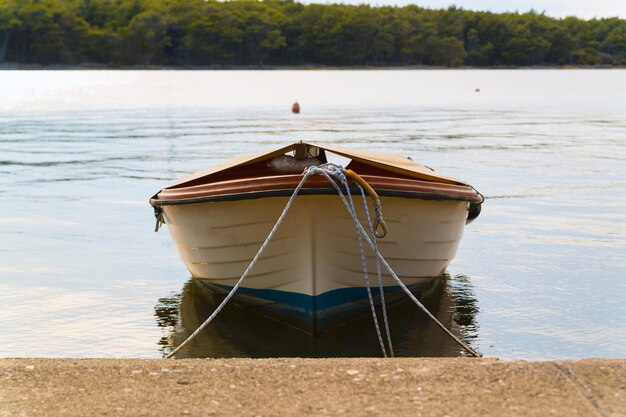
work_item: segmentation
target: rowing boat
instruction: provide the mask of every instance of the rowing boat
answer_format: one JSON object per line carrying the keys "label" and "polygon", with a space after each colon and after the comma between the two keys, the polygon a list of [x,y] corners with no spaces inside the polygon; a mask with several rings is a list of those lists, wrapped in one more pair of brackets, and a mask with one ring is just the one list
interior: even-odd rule
{"label": "rowing boat", "polygon": [[[414,292],[441,276],[455,255],[465,226],[479,215],[483,197],[469,184],[442,174],[406,158],[341,148],[332,145],[299,142],[272,151],[239,157],[181,179],[160,190],[150,200],[157,217],[157,228],[161,222],[166,225],[182,259],[192,275],[218,296],[229,293],[263,243],[302,178],[302,171],[308,167],[325,164],[330,157],[348,158],[345,169],[353,172],[375,191],[384,210],[387,234],[378,241],[378,248],[403,282]],[[268,247],[233,298],[235,303],[314,335],[318,334],[369,311],[369,301],[364,283],[361,256],[354,224],[335,188],[322,176],[309,176]],[[400,300],[404,295],[390,275],[383,273],[384,294],[388,304]],[[370,250],[366,254],[368,271],[376,271],[375,254]],[[367,225],[363,203],[355,205],[357,216]],[[357,183],[351,180],[349,184],[353,192],[358,192]],[[379,293],[374,289],[374,298],[378,301]]]}

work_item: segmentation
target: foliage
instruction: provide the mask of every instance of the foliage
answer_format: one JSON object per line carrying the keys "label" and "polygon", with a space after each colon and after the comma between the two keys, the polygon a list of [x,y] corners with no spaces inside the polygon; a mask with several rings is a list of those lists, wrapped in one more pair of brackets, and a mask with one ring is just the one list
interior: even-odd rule
{"label": "foliage", "polygon": [[373,7],[368,5],[320,4],[305,5],[289,0],[235,0],[227,1],[205,0],[0,0],[0,62],[52,64],[161,65],[321,65],[337,66],[372,65],[503,66],[536,65],[626,65],[626,20],[615,18],[584,20],[575,18],[555,19],[535,12],[498,14],[468,11],[453,7],[443,10],[431,10],[412,5],[401,7]]}

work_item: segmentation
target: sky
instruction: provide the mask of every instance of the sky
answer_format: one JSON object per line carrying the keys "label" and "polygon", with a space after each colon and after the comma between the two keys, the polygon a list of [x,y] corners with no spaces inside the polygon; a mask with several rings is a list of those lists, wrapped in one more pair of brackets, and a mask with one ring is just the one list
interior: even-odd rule
{"label": "sky", "polygon": [[500,13],[498,12],[514,11],[525,12],[533,9],[538,12],[545,12],[546,15],[559,18],[569,16],[574,16],[586,19],[608,17],[615,17],[626,18],[626,0],[305,0],[306,3],[344,3],[355,4],[368,3],[375,6],[416,4],[423,7],[432,8],[446,8],[452,4],[467,10],[485,10]]}

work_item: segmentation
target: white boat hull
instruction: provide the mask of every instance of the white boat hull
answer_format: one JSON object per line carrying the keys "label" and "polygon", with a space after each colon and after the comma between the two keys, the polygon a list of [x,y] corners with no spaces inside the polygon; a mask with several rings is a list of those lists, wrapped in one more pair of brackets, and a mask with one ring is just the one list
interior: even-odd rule
{"label": "white boat hull", "polygon": [[[361,257],[354,223],[337,195],[303,195],[298,197],[266,250],[243,284],[234,300],[292,324],[309,332],[318,333],[342,320],[368,310]],[[289,197],[266,197],[264,198],[163,206],[164,218],[184,262],[192,275],[217,292],[227,292],[239,279],[269,233],[286,204]],[[469,203],[460,201],[439,201],[394,197],[381,197],[383,212],[389,230],[387,236],[378,240],[379,250],[406,285],[415,288],[428,284],[432,279],[441,275],[456,253],[468,214]],[[392,301],[399,293],[396,283],[386,270],[382,272],[386,298]],[[366,246],[367,266],[372,287],[377,287],[375,256],[370,248]],[[355,200],[359,216],[365,224],[362,199],[359,195]]]}

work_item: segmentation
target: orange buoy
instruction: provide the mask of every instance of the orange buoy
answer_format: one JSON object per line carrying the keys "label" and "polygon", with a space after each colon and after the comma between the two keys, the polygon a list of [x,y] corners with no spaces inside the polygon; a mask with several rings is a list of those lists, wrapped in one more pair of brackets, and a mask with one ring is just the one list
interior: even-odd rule
{"label": "orange buoy", "polygon": [[296,114],[300,113],[300,106],[298,102],[296,101],[295,101],[292,106],[292,112]]}

